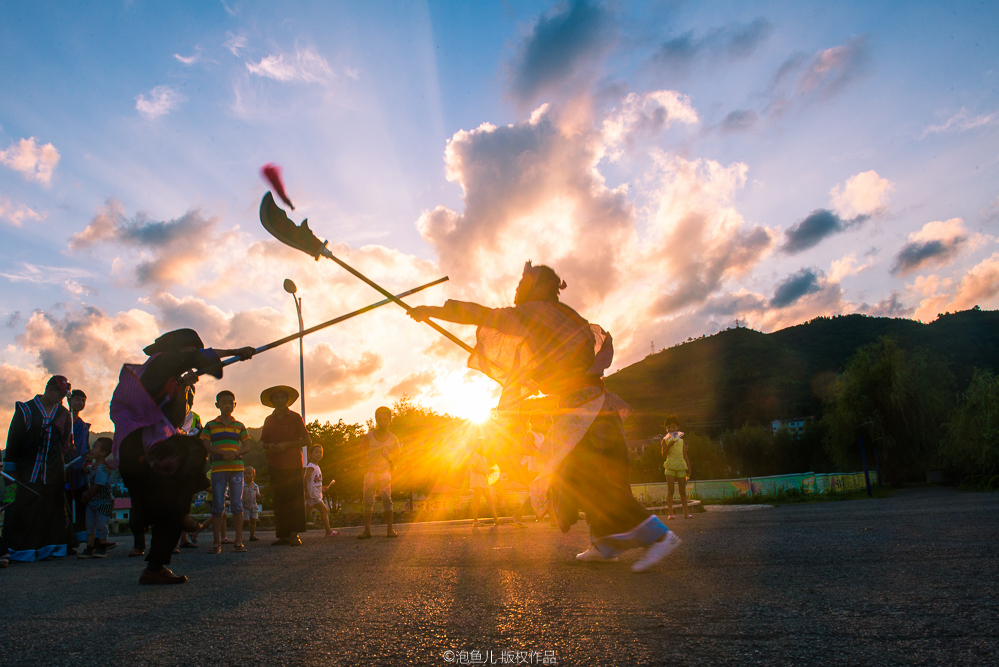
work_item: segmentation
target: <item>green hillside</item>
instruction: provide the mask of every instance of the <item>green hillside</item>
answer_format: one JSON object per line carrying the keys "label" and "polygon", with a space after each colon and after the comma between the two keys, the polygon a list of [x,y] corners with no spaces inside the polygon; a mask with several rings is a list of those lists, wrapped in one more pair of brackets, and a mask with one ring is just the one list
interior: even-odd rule
{"label": "green hillside", "polygon": [[659,432],[664,414],[675,412],[689,428],[714,435],[727,428],[735,428],[750,420],[766,423],[774,419],[818,414],[837,374],[841,373],[856,350],[884,335],[892,335],[907,349],[924,349],[946,363],[954,374],[957,389],[965,389],[975,367],[999,370],[999,311],[970,310],[941,316],[930,324],[899,318],[881,318],[856,315],[817,318],[809,322],[768,334],[744,328],[727,330],[656,353],[608,377],[606,386],[629,403],[636,411],[625,423],[629,438],[640,438]]}

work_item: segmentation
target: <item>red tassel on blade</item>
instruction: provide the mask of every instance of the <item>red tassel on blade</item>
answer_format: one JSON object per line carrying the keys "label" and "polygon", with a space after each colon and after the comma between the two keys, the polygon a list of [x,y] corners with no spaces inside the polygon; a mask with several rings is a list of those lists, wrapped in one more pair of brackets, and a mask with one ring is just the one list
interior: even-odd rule
{"label": "red tassel on blade", "polygon": [[281,176],[281,168],[277,165],[273,163],[268,163],[262,167],[261,172],[263,176],[271,185],[282,201],[288,205],[292,211],[296,209],[288,197],[285,191]]}

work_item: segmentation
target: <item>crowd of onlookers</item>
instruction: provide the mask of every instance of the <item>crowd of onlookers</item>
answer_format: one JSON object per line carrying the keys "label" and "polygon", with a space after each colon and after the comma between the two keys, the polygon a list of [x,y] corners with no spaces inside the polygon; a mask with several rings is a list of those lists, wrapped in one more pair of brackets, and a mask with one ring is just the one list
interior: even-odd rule
{"label": "crowd of onlookers", "polygon": [[[6,516],[0,540],[0,568],[12,561],[30,561],[72,556],[82,559],[103,558],[118,545],[107,537],[114,508],[114,486],[119,485],[112,437],[98,437],[91,442],[90,425],[81,417],[88,399],[82,390],[72,389],[65,377],[54,376],[43,393],[17,406],[3,455],[5,481],[17,491],[0,494],[0,506]],[[245,552],[244,526],[249,528],[249,541],[256,541],[261,497],[254,468],[243,463],[251,439],[244,424],[235,418],[235,393],[224,389],[215,396],[218,415],[205,423],[192,411],[194,387],[188,387],[188,414],[181,431],[200,440],[206,452],[206,497],[212,517],[182,533],[175,550],[198,547],[199,532],[210,527],[213,538],[209,553],[219,553],[227,543],[237,552]],[[324,482],[320,465],[324,448],[313,444],[301,416],[287,408],[299,395],[294,388],[281,385],[264,390],[259,400],[274,411],[266,418],[260,438],[267,456],[276,536],[273,545],[299,546],[308,516],[317,511],[326,536],[335,536],[324,496],[336,481]],[[398,441],[388,429],[392,418],[391,409],[377,409],[374,428],[366,435],[368,467],[364,482],[366,531],[360,537],[370,537],[371,511],[376,493],[382,494],[387,535],[392,538],[391,473]],[[146,552],[145,527],[137,522],[134,510],[128,523],[135,542],[128,556],[141,556]],[[226,535],[227,514],[233,520],[234,540]]]}

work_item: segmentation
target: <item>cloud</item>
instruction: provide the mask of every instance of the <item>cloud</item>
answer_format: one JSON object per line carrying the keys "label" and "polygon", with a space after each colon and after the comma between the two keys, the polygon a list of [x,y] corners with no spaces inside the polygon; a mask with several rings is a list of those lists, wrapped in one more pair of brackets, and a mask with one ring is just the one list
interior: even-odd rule
{"label": "cloud", "polygon": [[231,16],[236,16],[239,12],[238,8],[234,8],[229,5],[225,0],[221,0],[221,4],[222,4],[225,11]]}
{"label": "cloud", "polygon": [[908,317],[912,315],[915,309],[904,304],[901,300],[901,295],[897,290],[892,290],[889,297],[872,306],[865,303],[858,307],[858,311],[874,317]]}
{"label": "cloud", "polygon": [[871,267],[874,263],[873,256],[868,255],[868,261],[863,264],[859,264],[857,258],[856,253],[851,253],[838,260],[832,262],[829,281],[835,283],[839,283],[843,278],[856,275]]}
{"label": "cloud", "polygon": [[842,186],[837,184],[830,191],[830,199],[833,210],[822,208],[814,210],[807,216],[790,227],[785,233],[785,241],[780,249],[787,254],[796,254],[813,247],[829,236],[861,225],[873,216],[883,214],[886,209],[887,193],[893,189],[894,185],[886,179],[879,176],[876,171],[871,170],[849,177]]}
{"label": "cloud", "polygon": [[835,213],[827,209],[817,209],[790,227],[785,234],[785,241],[780,250],[787,254],[796,254],[813,247],[829,236],[861,224],[871,216],[861,215],[849,220],[845,220]]}
{"label": "cloud", "polygon": [[[609,189],[598,169],[603,156],[629,131],[604,130],[619,125],[617,108],[610,113],[608,123],[597,120],[591,129],[562,126],[559,107],[545,106],[526,121],[501,127],[485,124],[474,130],[457,132],[449,142],[445,157],[448,178],[462,188],[465,207],[460,213],[443,206],[423,213],[417,226],[440,259],[440,270],[450,275],[457,293],[490,305],[508,304],[526,258],[552,265],[570,285],[564,296],[573,307],[613,331],[619,352],[627,349],[632,336],[645,336],[650,323],[703,305],[726,282],[748,273],[772,246],[773,232],[764,227],[746,224],[732,204],[733,197],[745,185],[747,168],[742,162],[725,166],[711,160],[691,160],[657,150],[650,153],[652,164],[632,183]],[[637,210],[628,197],[635,187],[643,207]]]}
{"label": "cloud", "polygon": [[[247,345],[259,346],[286,333],[294,317],[269,307],[261,307],[238,311],[226,311],[197,297],[158,293],[143,301],[158,312],[157,323],[162,331],[185,327],[195,328],[208,346],[233,348]],[[350,407],[372,396],[377,385],[375,376],[384,366],[384,357],[363,347],[349,353],[347,345],[340,345],[335,353],[332,344],[321,339],[324,334],[315,334],[307,343],[305,353],[306,387],[306,408],[312,416]],[[204,377],[199,384],[199,394],[209,397],[224,388],[234,391],[240,404],[239,411],[251,423],[259,424],[269,412],[257,403],[257,396],[264,388],[276,384],[299,385],[297,344],[287,344],[257,356],[252,361],[228,366],[222,381]],[[356,334],[348,337],[362,345],[377,345],[383,338],[369,328],[366,337]],[[314,317],[320,301],[314,299],[306,315]],[[367,314],[366,324],[370,328],[377,319]],[[305,280],[297,281],[300,287],[311,285]],[[318,294],[317,290],[309,290],[307,297]],[[273,278],[274,286],[281,283]]]}
{"label": "cloud", "polygon": [[772,33],[773,27],[769,21],[760,17],[748,24],[740,24],[734,23],[722,28],[714,28],[700,37],[694,37],[694,32],[688,32],[663,43],[656,52],[652,59],[654,63],[672,73],[685,74],[695,60],[702,58],[731,61],[748,58]]}
{"label": "cloud", "polygon": [[29,207],[22,205],[14,205],[7,196],[0,195],[0,217],[5,219],[15,226],[21,226],[22,222],[27,219],[38,221],[44,221],[47,217],[47,212],[38,213]]}
{"label": "cloud", "polygon": [[920,138],[924,138],[931,134],[952,133],[961,133],[978,128],[992,125],[999,121],[999,113],[983,114],[972,117],[968,116],[967,109],[963,108],[943,123],[938,125],[931,125],[925,128],[922,133]]}
{"label": "cloud", "polygon": [[0,370],[0,419],[9,419],[14,400],[25,400],[42,390],[46,379],[53,374],[66,375],[75,387],[82,389],[88,393],[87,421],[94,421],[95,430],[109,430],[108,403],[122,363],[143,359],[140,349],[159,334],[153,315],[134,309],[111,315],[94,306],[58,307],[51,312],[34,311],[25,325],[24,332],[16,337],[18,351],[27,361],[16,365],[4,363]]}
{"label": "cloud", "polygon": [[655,196],[652,230],[662,236],[646,250],[661,256],[661,265],[647,268],[661,273],[660,297],[653,304],[652,313],[667,315],[691,306],[701,304],[728,279],[743,275],[753,268],[770,248],[773,238],[771,230],[761,226],[746,226],[743,219],[730,203],[735,192],[744,186],[748,167],[738,162],[726,168],[714,161],[704,160],[689,161],[677,156],[657,154],[657,162],[663,177]]}
{"label": "cloud", "polygon": [[152,88],[148,101],[142,93],[136,97],[136,110],[148,120],[153,120],[168,113],[188,98],[168,86],[163,85]]}
{"label": "cloud", "polygon": [[248,46],[248,41],[246,36],[242,34],[234,34],[230,32],[226,32],[228,39],[224,42],[224,46],[236,57],[240,57],[240,50],[244,49]]}
{"label": "cloud", "polygon": [[61,285],[75,295],[86,294],[93,292],[93,288],[78,283],[76,279],[94,278],[95,274],[87,270],[78,268],[37,265],[21,261],[19,270],[14,271],[8,270],[0,272],[0,276],[16,283],[28,283],[38,285]]}
{"label": "cloud", "polygon": [[613,39],[614,27],[612,17],[598,5],[586,0],[575,0],[561,11],[539,18],[522,44],[510,68],[510,87],[513,97],[522,105],[530,105],[543,93],[581,76],[584,80],[592,77],[591,70],[610,46]]}
{"label": "cloud", "polygon": [[190,56],[182,56],[178,53],[173,54],[173,57],[178,61],[186,65],[191,65],[201,60],[202,56],[201,52],[199,47],[195,47],[195,52]]}
{"label": "cloud", "polygon": [[394,398],[401,398],[405,396],[413,397],[417,396],[427,388],[433,385],[438,376],[434,370],[425,370],[412,373],[408,375],[401,381],[388,390],[388,395]]}
{"label": "cloud", "polygon": [[314,49],[310,47],[305,49],[296,49],[294,59],[290,58],[286,59],[284,54],[265,56],[259,63],[245,62],[246,67],[251,74],[284,82],[325,83],[336,77],[326,60]]}
{"label": "cloud", "polygon": [[566,134],[560,128],[556,111],[544,110],[527,122],[500,127],[484,124],[471,131],[458,131],[447,144],[445,160],[447,178],[463,188],[465,208],[460,214],[442,205],[421,215],[416,227],[440,256],[440,266],[456,283],[485,289],[489,295],[506,302],[526,259],[557,264],[578,295],[598,299],[615,288],[620,277],[616,248],[634,233],[633,211],[624,191],[608,189],[593,168],[602,156],[604,147],[596,130]]}
{"label": "cloud", "polygon": [[6,150],[0,151],[0,163],[23,174],[26,180],[34,180],[45,186],[49,186],[55,169],[60,159],[60,155],[57,149],[50,143],[38,146],[34,136],[27,138],[23,138],[16,144],[11,144]]}
{"label": "cloud", "polygon": [[885,212],[887,201],[887,194],[894,189],[894,184],[887,179],[882,177],[874,169],[854,175],[848,178],[843,186],[837,185],[830,190],[830,195],[833,206],[843,217],[870,216]]}
{"label": "cloud", "polygon": [[958,284],[954,297],[948,306],[948,310],[961,310],[970,308],[976,305],[990,306],[995,304],[995,300],[999,292],[999,252],[995,254],[971,268]]}
{"label": "cloud", "polygon": [[981,218],[984,224],[990,224],[999,221],[999,197],[998,197],[980,211]]}
{"label": "cloud", "polygon": [[907,243],[902,247],[896,257],[891,271],[892,275],[906,275],[931,265],[940,266],[947,264],[961,251],[968,241],[968,234],[961,218],[954,218],[944,222],[936,221],[927,223],[920,231],[909,234]]}
{"label": "cloud", "polygon": [[843,44],[817,52],[810,58],[801,53],[794,53],[781,64],[771,81],[767,95],[771,99],[766,110],[772,115],[780,115],[801,104],[812,101],[824,101],[839,93],[847,84],[866,75],[871,62],[870,47],[866,34],[852,38]]}
{"label": "cloud", "polygon": [[88,226],[69,240],[69,249],[76,251],[86,249],[100,243],[125,246],[137,249],[142,257],[133,270],[139,286],[154,286],[160,290],[171,284],[185,284],[191,282],[193,270],[203,263],[210,260],[225,238],[217,233],[218,218],[203,218],[199,211],[191,210],[179,218],[167,221],[154,221],[141,213],[132,218],[127,217],[123,205],[118,200],[109,199],[104,207],[100,208]]}
{"label": "cloud", "polygon": [[689,97],[675,91],[661,90],[642,94],[630,93],[622,101],[603,121],[603,138],[610,147],[623,143],[632,144],[637,141],[644,141],[661,130],[668,128],[675,122],[691,125],[699,122],[696,110],[691,106]]}
{"label": "cloud", "polygon": [[724,133],[733,133],[748,130],[756,126],[759,122],[759,115],[755,110],[749,109],[743,110],[735,110],[726,115],[726,116],[717,127]]}
{"label": "cloud", "polygon": [[776,308],[784,308],[806,295],[817,292],[821,289],[819,283],[820,273],[812,269],[804,268],[789,276],[777,285],[774,295],[770,302],[770,306]]}

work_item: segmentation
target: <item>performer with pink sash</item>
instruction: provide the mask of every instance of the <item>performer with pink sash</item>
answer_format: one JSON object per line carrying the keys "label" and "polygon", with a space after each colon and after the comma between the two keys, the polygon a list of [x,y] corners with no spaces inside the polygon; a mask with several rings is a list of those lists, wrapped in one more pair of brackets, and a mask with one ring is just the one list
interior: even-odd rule
{"label": "performer with pink sash", "polygon": [[110,406],[110,417],[115,426],[113,452],[120,461],[119,470],[131,497],[133,516],[129,523],[139,529],[152,525],[150,548],[146,557],[147,565],[140,577],[139,584],[173,584],[186,582],[187,576],[176,575],[166,567],[183,530],[195,530],[198,526],[189,513],[193,495],[208,486],[205,470],[206,452],[199,438],[190,435],[182,428],[188,413],[187,386],[197,380],[190,371],[206,369],[217,378],[223,377],[220,357],[233,355],[248,358],[254,354],[253,348],[230,350],[205,348],[198,334],[189,328],[165,333],[143,351],[151,357],[142,365],[124,364]]}

